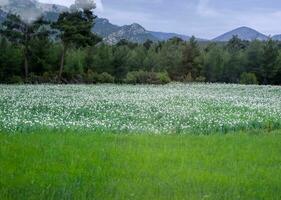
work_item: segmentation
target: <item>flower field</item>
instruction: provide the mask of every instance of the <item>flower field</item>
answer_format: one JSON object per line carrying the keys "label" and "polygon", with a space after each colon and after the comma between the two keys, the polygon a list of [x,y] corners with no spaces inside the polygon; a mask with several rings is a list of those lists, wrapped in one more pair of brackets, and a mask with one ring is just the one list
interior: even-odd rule
{"label": "flower field", "polygon": [[0,130],[9,132],[28,131],[43,129],[65,130],[69,129],[74,130],[125,133],[203,133],[258,129],[262,128],[271,129],[281,128],[281,87],[265,86],[253,86],[218,84],[171,84],[163,86],[141,85],[134,86],[130,85],[48,85],[12,86],[0,85]]}

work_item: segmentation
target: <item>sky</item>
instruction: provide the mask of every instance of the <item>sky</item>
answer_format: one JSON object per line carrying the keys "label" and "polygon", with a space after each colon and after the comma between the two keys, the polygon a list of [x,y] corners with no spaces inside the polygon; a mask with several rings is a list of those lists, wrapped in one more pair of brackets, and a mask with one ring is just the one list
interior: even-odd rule
{"label": "sky", "polygon": [[[138,23],[145,27],[147,30],[179,33],[189,35],[194,35],[201,38],[211,39],[223,33],[242,26],[247,26],[252,28],[267,35],[281,34],[281,0],[96,0],[97,6],[96,15],[109,19],[111,23],[119,25]],[[53,3],[65,5],[71,5],[74,1],[69,0],[39,0],[42,2]]]}

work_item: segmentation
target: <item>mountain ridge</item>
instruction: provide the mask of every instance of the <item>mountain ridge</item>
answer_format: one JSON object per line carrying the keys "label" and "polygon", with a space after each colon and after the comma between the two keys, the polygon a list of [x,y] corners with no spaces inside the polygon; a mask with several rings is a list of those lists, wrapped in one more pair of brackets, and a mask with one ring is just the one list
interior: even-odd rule
{"label": "mountain ridge", "polygon": [[[108,19],[102,18],[97,18],[95,22],[95,26],[93,28],[93,32],[94,32],[103,38],[104,42],[111,44],[115,44],[124,39],[128,40],[132,42],[142,43],[148,40],[155,41],[163,41],[168,40],[174,37],[182,38],[180,39],[185,40],[189,40],[190,36],[174,33],[170,33],[155,31],[151,31],[147,30],[139,24],[135,23],[128,25],[119,26],[111,23]],[[67,11],[69,8],[60,5],[47,3],[41,3],[36,0],[8,0],[9,3],[1,7],[0,8],[0,23],[3,22],[8,12],[11,12],[19,14],[29,20],[33,20],[40,15],[44,14],[45,18],[49,20],[53,21],[57,20],[60,12]],[[227,42],[234,36],[238,36],[241,40],[247,40],[251,41],[256,39],[262,41],[267,40],[271,38],[251,28],[244,26],[240,27],[225,33],[211,40],[208,40],[197,38],[200,41]],[[281,41],[281,34],[279,35],[274,35],[272,39]]]}

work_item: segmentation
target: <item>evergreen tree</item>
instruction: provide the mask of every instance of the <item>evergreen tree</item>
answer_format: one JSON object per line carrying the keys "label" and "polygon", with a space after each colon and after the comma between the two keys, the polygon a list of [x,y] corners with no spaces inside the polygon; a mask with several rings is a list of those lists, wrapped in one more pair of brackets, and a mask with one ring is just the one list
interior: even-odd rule
{"label": "evergreen tree", "polygon": [[277,73],[277,67],[278,49],[276,43],[271,39],[270,39],[265,43],[263,52],[264,51],[262,64],[262,68],[261,70],[263,78],[263,84],[271,84],[273,79]]}
{"label": "evergreen tree", "polygon": [[27,79],[29,72],[29,67],[30,47],[30,43],[33,38],[40,36],[46,33],[45,32],[45,31],[40,30],[41,26],[46,23],[45,22],[41,17],[37,20],[29,23],[24,21],[20,18],[20,16],[13,14],[8,14],[5,21],[3,23],[3,27],[1,30],[1,34],[14,44],[21,45],[19,46],[23,47],[24,63],[25,78]]}
{"label": "evergreen tree", "polygon": [[61,58],[59,73],[59,80],[61,80],[62,75],[65,61],[65,57],[68,49],[71,45],[78,47],[92,46],[98,43],[101,39],[92,32],[92,30],[94,23],[94,19],[96,18],[93,14],[92,10],[94,7],[85,6],[78,1],[77,0],[75,6],[72,6],[72,12],[67,12],[61,13],[59,17],[57,22],[52,26],[61,31],[60,37],[61,39],[63,48]]}
{"label": "evergreen tree", "polygon": [[185,46],[183,50],[183,54],[182,63],[184,76],[185,75],[191,74],[192,76],[192,78],[196,78],[198,76],[199,72],[199,64],[198,59],[200,55],[200,51],[199,46],[194,36],[190,39],[190,40]]}

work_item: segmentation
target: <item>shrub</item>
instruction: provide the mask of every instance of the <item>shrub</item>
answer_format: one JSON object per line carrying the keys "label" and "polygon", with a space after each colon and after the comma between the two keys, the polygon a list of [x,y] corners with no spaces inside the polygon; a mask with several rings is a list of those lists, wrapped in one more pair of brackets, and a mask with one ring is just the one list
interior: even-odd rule
{"label": "shrub", "polygon": [[106,72],[105,72],[101,74],[96,74],[94,75],[94,79],[97,80],[98,83],[114,83],[115,79],[113,76]]}
{"label": "shrub", "polygon": [[160,84],[166,84],[171,82],[171,80],[167,72],[159,72],[161,73],[157,73],[157,78],[160,82]]}
{"label": "shrub", "polygon": [[13,76],[9,79],[9,83],[12,84],[23,84],[24,83],[23,79],[19,76]]}
{"label": "shrub", "polygon": [[200,76],[196,78],[195,81],[198,82],[202,83],[206,81],[206,78],[204,76]]}
{"label": "shrub", "polygon": [[55,76],[57,75],[55,75],[50,72],[44,72],[42,76],[42,79],[44,83],[55,83]]}
{"label": "shrub", "polygon": [[83,74],[84,68],[85,64],[86,66],[85,59],[85,53],[83,50],[79,49],[70,49],[67,54],[65,64],[64,70],[65,76],[70,76],[70,77],[77,74]]}
{"label": "shrub", "polygon": [[150,78],[148,72],[146,72],[141,70],[139,71],[133,71],[128,73],[126,78],[125,82],[131,84],[143,84],[148,83],[148,81]]}
{"label": "shrub", "polygon": [[171,80],[167,73],[168,72],[157,72],[159,73],[154,72],[150,72],[139,70],[141,71],[133,71],[128,73],[126,78],[125,81],[126,83],[133,84],[166,84],[170,82]]}
{"label": "shrub", "polygon": [[253,73],[247,73],[245,72],[241,74],[240,79],[240,84],[247,84],[245,85],[250,84],[258,84],[258,81],[256,75]]}
{"label": "shrub", "polygon": [[193,80],[192,73],[189,72],[184,79],[184,82],[193,82]]}
{"label": "shrub", "polygon": [[96,75],[92,70],[88,70],[87,73],[84,74],[84,79],[85,83],[90,84],[98,82],[97,81],[96,76],[94,75]]}

